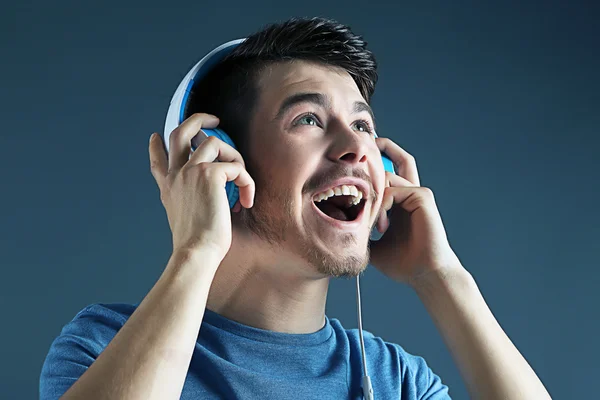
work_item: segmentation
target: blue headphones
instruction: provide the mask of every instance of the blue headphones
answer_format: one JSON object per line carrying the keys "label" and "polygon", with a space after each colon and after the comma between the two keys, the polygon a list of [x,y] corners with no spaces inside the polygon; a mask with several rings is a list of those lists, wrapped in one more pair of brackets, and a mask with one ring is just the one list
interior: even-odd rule
{"label": "blue headphones", "polygon": [[[172,131],[180,125],[185,119],[184,114],[191,90],[195,83],[204,77],[208,72],[211,69],[222,60],[239,44],[243,42],[245,38],[230,41],[219,46],[211,51],[203,58],[188,72],[179,85],[173,96],[167,113],[164,130],[164,142],[168,153],[169,149],[169,137]],[[202,131],[208,136],[215,136],[236,149],[236,147],[230,137],[222,130],[218,128],[210,129],[202,128]],[[225,189],[227,193],[230,208],[233,208],[239,198],[238,187],[232,182],[227,182]],[[395,174],[393,162],[382,152],[382,160],[385,170]],[[371,240],[380,240],[381,234],[374,228],[371,236]],[[194,145],[191,150],[196,150]]]}

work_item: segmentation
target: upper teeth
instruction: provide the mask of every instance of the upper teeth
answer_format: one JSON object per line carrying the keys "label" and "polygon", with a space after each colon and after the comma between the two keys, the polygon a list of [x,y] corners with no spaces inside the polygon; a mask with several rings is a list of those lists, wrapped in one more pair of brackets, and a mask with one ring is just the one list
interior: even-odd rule
{"label": "upper teeth", "polygon": [[363,197],[362,191],[353,185],[342,185],[335,187],[321,193],[317,194],[313,197],[313,201],[318,202],[322,201],[334,196],[347,195],[353,196],[349,200],[349,204],[356,205],[360,202]]}

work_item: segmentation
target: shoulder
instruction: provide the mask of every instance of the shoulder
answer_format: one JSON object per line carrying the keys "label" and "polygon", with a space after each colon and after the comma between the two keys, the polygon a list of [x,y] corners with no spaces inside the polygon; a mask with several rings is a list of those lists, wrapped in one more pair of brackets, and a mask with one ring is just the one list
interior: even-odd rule
{"label": "shoulder", "polygon": [[85,337],[91,340],[96,340],[99,344],[105,342],[108,336],[110,336],[109,341],[126,322],[138,305],[116,303],[114,304],[105,304],[97,303],[88,305],[82,309],[75,315],[73,319],[64,326],[61,331],[61,336],[66,335],[73,335]]}
{"label": "shoulder", "polygon": [[95,303],[87,306],[80,310],[74,317],[71,322],[91,320],[108,323],[120,323],[124,324],[132,313],[136,310],[137,304],[114,303],[110,304],[99,303]]}
{"label": "shoulder", "polygon": [[85,348],[92,356],[97,356],[112,339],[138,306],[137,305],[127,304],[102,304],[98,303],[88,305],[82,309],[67,323],[62,328],[59,335],[55,338],[51,346],[51,353],[58,348],[63,351],[80,349]]}
{"label": "shoulder", "polygon": [[91,304],[80,310],[69,322],[64,325],[59,334],[53,341],[44,362],[40,376],[39,391],[41,400],[59,398],[81,376],[107,346],[137,307],[136,305],[124,304]]}

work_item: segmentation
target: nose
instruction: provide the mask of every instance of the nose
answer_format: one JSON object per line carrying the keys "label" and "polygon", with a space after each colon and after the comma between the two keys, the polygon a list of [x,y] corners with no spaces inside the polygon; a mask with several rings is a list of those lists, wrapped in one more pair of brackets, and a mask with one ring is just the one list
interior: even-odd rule
{"label": "nose", "polygon": [[365,167],[368,160],[368,152],[367,137],[368,133],[356,131],[352,130],[350,127],[345,126],[341,127],[337,127],[335,133],[335,138],[330,153],[330,157],[332,161],[344,163],[353,168],[362,166]]}

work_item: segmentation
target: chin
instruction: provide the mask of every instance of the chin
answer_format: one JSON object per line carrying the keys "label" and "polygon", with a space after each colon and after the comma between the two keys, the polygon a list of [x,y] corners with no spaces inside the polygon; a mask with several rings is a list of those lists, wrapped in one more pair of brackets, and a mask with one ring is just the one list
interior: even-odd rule
{"label": "chin", "polygon": [[358,259],[357,262],[352,262],[352,263],[340,266],[340,265],[333,266],[329,265],[321,265],[320,273],[329,277],[336,278],[344,278],[349,279],[354,278],[360,275],[366,268],[368,264],[361,263]]}
{"label": "chin", "polygon": [[352,278],[358,276],[367,268],[370,257],[369,246],[361,246],[355,245],[351,247],[340,245],[336,249],[328,248],[324,248],[312,243],[303,248],[303,256],[316,271],[325,276],[339,278]]}

